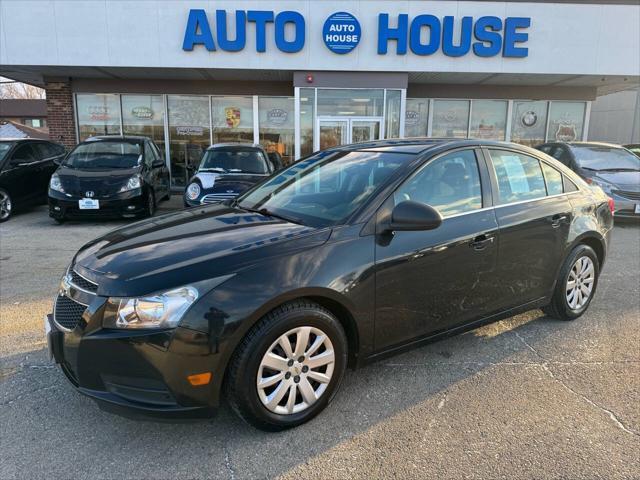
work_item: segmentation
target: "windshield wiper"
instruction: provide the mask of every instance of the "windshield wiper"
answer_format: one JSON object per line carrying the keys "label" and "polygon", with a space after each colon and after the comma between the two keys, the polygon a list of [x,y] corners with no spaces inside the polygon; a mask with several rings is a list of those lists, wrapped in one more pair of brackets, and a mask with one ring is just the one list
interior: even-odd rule
{"label": "windshield wiper", "polygon": [[300,219],[293,217],[284,216],[280,214],[277,214],[271,211],[264,207],[259,209],[252,209],[244,207],[240,207],[247,211],[264,215],[280,219],[294,224],[305,225]]}
{"label": "windshield wiper", "polygon": [[598,170],[601,171],[621,172],[635,172],[640,171],[640,169],[636,168],[607,168],[605,169]]}

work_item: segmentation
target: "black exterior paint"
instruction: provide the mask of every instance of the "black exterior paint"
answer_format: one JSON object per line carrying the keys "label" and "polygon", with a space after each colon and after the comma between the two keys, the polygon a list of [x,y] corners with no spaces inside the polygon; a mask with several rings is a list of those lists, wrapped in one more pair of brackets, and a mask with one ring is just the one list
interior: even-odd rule
{"label": "black exterior paint", "polygon": [[[143,153],[142,163],[135,168],[104,170],[82,170],[61,165],[56,171],[65,190],[63,193],[49,189],[49,215],[55,219],[74,218],[115,218],[145,215],[147,211],[147,204],[149,192],[153,193],[156,205],[162,199],[170,195],[170,173],[165,163],[161,158],[154,162],[147,158],[148,148],[144,148],[146,142],[153,143],[148,138],[133,136],[106,136],[94,137],[78,145],[82,145],[88,142],[119,140],[139,144]],[[78,201],[86,196],[87,191],[95,192],[94,198],[100,201],[100,210],[79,210]],[[140,174],[142,178],[142,188],[125,192],[118,191],[134,174]],[[127,209],[132,205],[135,209]]]}
{"label": "black exterior paint", "polygon": [[[405,140],[360,144],[337,149],[405,152],[408,160],[369,201],[343,224],[335,227],[313,228],[294,224],[225,204],[186,210],[121,228],[89,243],[74,257],[72,268],[100,286],[94,298],[71,288],[69,296],[91,304],[74,332],[53,334],[55,356],[76,386],[106,408],[131,407],[124,411],[149,414],[198,416],[209,414],[218,406],[226,365],[241,339],[257,321],[276,306],[304,296],[325,306],[342,322],[349,339],[349,365],[360,366],[380,357],[531,308],[548,304],[562,260],[576,244],[587,241],[604,261],[612,219],[605,194],[586,185],[572,172],[541,152],[520,146],[468,140]],[[458,148],[474,148],[482,171],[483,209],[446,218],[438,228],[427,231],[388,232],[385,226],[390,212],[388,197],[413,171],[436,156]],[[550,163],[581,187],[576,192],[505,206],[493,206],[494,173],[486,147],[514,149]],[[115,331],[102,328],[106,297],[143,295],[195,283],[203,293],[174,331]],[[206,371],[214,372],[210,385],[192,387],[185,376]],[[230,278],[211,290],[206,283],[228,274]],[[165,394],[169,400],[159,402],[156,396]]]}
{"label": "black exterior paint", "polygon": [[[31,139],[5,141],[13,145],[0,162],[0,188],[8,192],[11,198],[14,210],[31,205],[46,202],[48,185],[50,178],[65,154],[64,147],[56,143]],[[36,147],[31,158],[20,158],[21,154],[25,147],[30,148]],[[42,150],[40,146],[46,146]]]}

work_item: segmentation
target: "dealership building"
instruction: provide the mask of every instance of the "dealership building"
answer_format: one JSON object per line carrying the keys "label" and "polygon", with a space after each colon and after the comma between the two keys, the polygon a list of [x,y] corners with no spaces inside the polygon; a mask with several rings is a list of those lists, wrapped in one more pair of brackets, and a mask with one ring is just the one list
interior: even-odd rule
{"label": "dealership building", "polygon": [[635,88],[640,84],[640,3],[636,1],[482,1],[354,0],[332,1],[304,0],[244,1],[159,0],[7,1],[0,2],[0,75],[46,88],[48,123],[51,138],[70,146],[95,134],[140,134],[152,137],[165,152],[175,189],[182,188],[207,145],[224,142],[253,142],[280,153],[287,163],[332,145],[377,139],[425,136],[470,137],[510,141],[532,145],[548,140],[586,140],[591,102],[599,95]]}

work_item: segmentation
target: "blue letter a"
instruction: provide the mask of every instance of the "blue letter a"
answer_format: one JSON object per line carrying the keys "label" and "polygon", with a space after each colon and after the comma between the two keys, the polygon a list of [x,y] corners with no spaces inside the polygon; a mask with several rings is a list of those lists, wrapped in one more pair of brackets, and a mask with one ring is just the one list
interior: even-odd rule
{"label": "blue letter a", "polygon": [[[201,9],[190,9],[189,15],[183,43],[183,50],[192,52],[194,45],[205,45],[208,51],[216,51],[213,38],[205,11]],[[200,33],[198,33],[198,28],[200,29]]]}

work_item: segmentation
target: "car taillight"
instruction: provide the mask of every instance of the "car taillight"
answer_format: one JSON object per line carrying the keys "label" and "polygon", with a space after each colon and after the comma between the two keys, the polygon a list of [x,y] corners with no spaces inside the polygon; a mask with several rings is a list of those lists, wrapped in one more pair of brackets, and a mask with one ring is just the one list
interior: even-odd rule
{"label": "car taillight", "polygon": [[615,209],[615,203],[613,198],[609,197],[608,200],[608,205],[611,213],[613,214]]}

